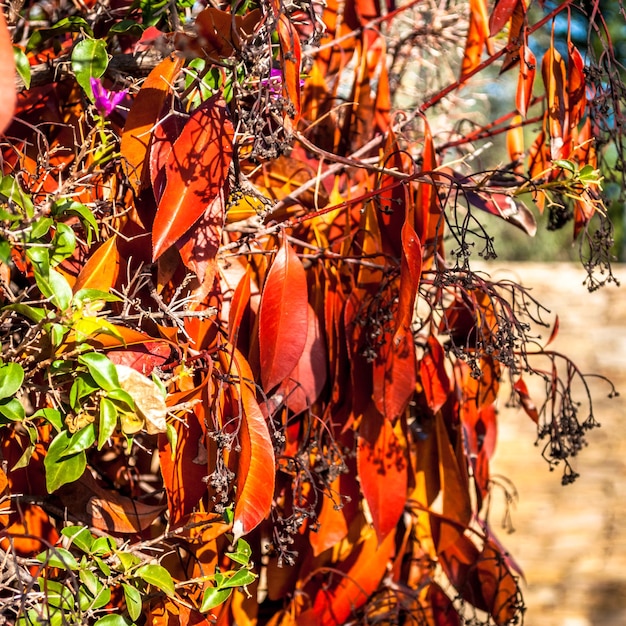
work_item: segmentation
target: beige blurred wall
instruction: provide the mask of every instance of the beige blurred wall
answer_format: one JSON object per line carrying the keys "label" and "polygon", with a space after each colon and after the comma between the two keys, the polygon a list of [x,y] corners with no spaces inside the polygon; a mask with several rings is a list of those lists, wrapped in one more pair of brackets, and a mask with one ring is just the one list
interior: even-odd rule
{"label": "beige blurred wall", "polygon": [[[553,348],[567,354],[585,372],[606,375],[623,395],[609,401],[606,386],[594,384],[595,396],[594,415],[603,426],[589,434],[589,446],[577,456],[574,466],[581,476],[573,485],[561,486],[561,470],[550,472],[548,465],[541,457],[541,449],[535,446],[535,425],[521,410],[501,408],[499,423],[499,442],[492,466],[492,474],[501,474],[512,480],[520,498],[512,512],[513,534],[500,529],[500,537],[524,571],[527,583],[524,587],[528,609],[525,620],[526,626],[626,626],[626,287],[609,286],[590,294],[582,284],[586,274],[580,266],[567,264],[495,264],[488,265],[489,272],[498,277],[516,277],[532,290],[533,295],[560,317],[560,330]],[[503,516],[503,497],[495,493],[490,520],[495,530]],[[626,282],[626,267],[616,266],[616,276]]]}

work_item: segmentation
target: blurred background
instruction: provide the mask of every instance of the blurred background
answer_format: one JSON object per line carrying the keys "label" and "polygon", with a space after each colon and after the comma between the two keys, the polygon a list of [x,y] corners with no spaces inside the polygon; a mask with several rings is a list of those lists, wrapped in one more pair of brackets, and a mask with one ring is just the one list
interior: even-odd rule
{"label": "blurred background", "polygon": [[[498,261],[481,265],[497,278],[515,278],[532,289],[532,295],[560,317],[560,330],[552,348],[568,355],[584,373],[596,373],[610,378],[622,395],[612,399],[608,398],[609,387],[600,380],[593,382],[594,414],[602,427],[589,433],[589,445],[576,457],[574,468],[580,475],[576,482],[567,486],[561,486],[561,467],[551,471],[541,456],[541,446],[535,446],[536,434],[535,424],[522,410],[500,407],[499,438],[492,469],[497,481],[507,484],[498,474],[511,481],[509,492],[518,495],[508,511],[514,532],[508,532],[505,524],[507,509],[503,490],[495,490],[490,519],[492,526],[525,573],[526,583],[523,587],[528,608],[524,623],[528,626],[623,626],[626,622],[626,431],[626,291],[612,284],[590,294],[582,284],[586,274],[579,263],[502,262]],[[617,279],[626,280],[626,266],[616,266]],[[528,382],[531,395],[536,386]]]}

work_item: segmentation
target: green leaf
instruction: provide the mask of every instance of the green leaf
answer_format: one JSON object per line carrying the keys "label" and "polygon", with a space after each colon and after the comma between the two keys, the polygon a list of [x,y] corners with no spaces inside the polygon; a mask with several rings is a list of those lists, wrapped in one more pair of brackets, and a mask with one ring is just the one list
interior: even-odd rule
{"label": "green leaf", "polygon": [[65,311],[69,308],[72,301],[73,294],[72,289],[67,280],[62,274],[55,270],[51,269],[49,273],[49,283],[52,290],[51,299],[52,303],[57,306],[60,311]]}
{"label": "green leaf", "polygon": [[86,467],[86,456],[84,451],[69,457],[65,456],[65,452],[70,442],[70,438],[67,432],[64,430],[59,432],[50,445],[47,453],[44,459],[44,465],[46,472],[46,486],[49,493],[53,492],[61,486],[76,480],[82,475]]}
{"label": "green leaf", "polygon": [[100,78],[104,73],[108,64],[108,57],[105,40],[100,39],[85,39],[75,44],[71,57],[72,71],[74,72],[77,81],[91,100],[93,101],[94,97],[90,83],[91,78]]}
{"label": "green leaf", "polygon": [[41,418],[46,420],[58,431],[63,430],[63,423],[60,412],[58,410],[50,408],[43,408],[45,409],[40,409],[32,415],[32,419]]}
{"label": "green leaf", "polygon": [[206,612],[218,606],[228,599],[232,592],[232,589],[223,589],[219,590],[214,587],[209,587],[204,592],[202,602],[200,608],[200,612]]}
{"label": "green leaf", "polygon": [[[75,600],[72,590],[67,586],[57,581],[47,579],[39,578],[39,587],[44,592],[46,606],[44,614],[49,619],[45,621],[46,624],[58,623],[58,620],[52,620],[53,616],[60,615],[64,617],[70,622],[75,621],[71,619],[73,617]],[[34,624],[40,624],[42,620],[37,620]],[[51,609],[59,609],[57,612]]]}
{"label": "green leaf", "polygon": [[135,621],[142,615],[142,600],[141,593],[134,587],[126,583],[122,583],[126,604],[127,610],[131,619]]}
{"label": "green leaf", "polygon": [[67,550],[63,548],[54,548],[47,551],[40,553],[36,558],[37,561],[50,567],[55,567],[66,570],[79,570],[79,565],[74,556]]}
{"label": "green leaf", "polygon": [[14,396],[21,386],[24,379],[24,370],[18,363],[8,363],[0,367],[0,399],[2,399]]}
{"label": "green leaf", "polygon": [[117,296],[100,290],[88,288],[83,288],[74,294],[74,304],[83,306],[90,303],[97,302],[117,302],[122,299]]}
{"label": "green leaf", "polygon": [[98,440],[97,449],[100,450],[113,433],[117,425],[118,419],[118,413],[115,404],[107,398],[102,398],[100,401],[99,422],[98,431]]}
{"label": "green leaf", "polygon": [[91,36],[94,34],[91,28],[84,18],[76,16],[60,19],[53,27],[42,29],[36,29],[31,36],[26,47],[26,52],[32,51],[39,47],[42,43],[51,37],[69,32],[78,32],[82,31]]}
{"label": "green leaf", "polygon": [[573,175],[576,171],[576,165],[572,162],[568,160],[564,159],[556,159],[552,161],[554,165],[572,173]]}
{"label": "green leaf", "polygon": [[251,584],[256,580],[256,576],[250,571],[246,569],[241,569],[236,572],[229,578],[222,582],[219,586],[220,589],[232,588],[237,587],[242,587]]}
{"label": "green leaf", "polygon": [[63,455],[63,459],[67,456],[72,456],[91,447],[95,441],[95,429],[93,424],[89,424],[73,434]]}
{"label": "green leaf", "polygon": [[81,412],[82,409],[83,399],[89,396],[99,388],[90,375],[81,372],[75,379],[70,389],[69,400],[71,408],[77,413]]}
{"label": "green leaf", "polygon": [[71,543],[84,552],[90,553],[94,538],[90,531],[86,527],[73,525],[66,527],[61,530],[61,534],[68,539]]}
{"label": "green leaf", "polygon": [[27,57],[23,50],[17,46],[13,46],[15,67],[27,90],[30,86],[31,78],[31,71],[29,62]]}
{"label": "green leaf", "polygon": [[134,410],[135,406],[134,400],[132,398],[128,393],[120,388],[111,390],[108,394],[108,398],[124,404]]}
{"label": "green leaf", "polygon": [[36,323],[38,323],[44,319],[45,319],[48,313],[45,309],[37,307],[32,307],[28,305],[20,303],[16,303],[3,307],[3,310],[12,310]]}
{"label": "green leaf", "polygon": [[120,387],[119,381],[115,365],[102,353],[91,352],[78,357],[78,361],[87,367],[90,374],[99,386],[107,391],[112,391]]}
{"label": "green leaf", "polygon": [[12,176],[2,176],[0,179],[0,197],[3,197],[10,205],[13,204],[21,208],[24,212],[26,217],[32,218],[34,214],[34,206],[31,198],[23,190],[18,182]]}
{"label": "green leaf", "polygon": [[65,223],[57,223],[56,227],[56,231],[51,243],[53,252],[50,261],[52,266],[56,266],[64,260],[72,255],[76,246],[76,238],[73,229]]}
{"label": "green leaf", "polygon": [[87,244],[91,246],[92,236],[93,234],[97,235],[98,231],[98,224],[92,212],[84,205],[77,202],[65,199],[57,201],[53,206],[51,213],[55,216],[60,216],[65,214],[74,215],[80,219],[86,234]]}
{"label": "green leaf", "polygon": [[23,421],[25,418],[25,410],[21,403],[15,398],[0,400],[0,414],[11,421]]}
{"label": "green leaf", "polygon": [[98,567],[101,571],[107,577],[111,575],[111,569],[107,563],[105,561],[94,554],[94,561],[98,566]]}
{"label": "green leaf", "polygon": [[97,537],[94,541],[91,547],[91,553],[95,555],[102,556],[108,555],[114,551],[116,547],[116,545],[112,538],[108,537]]}
{"label": "green leaf", "polygon": [[165,568],[157,564],[148,564],[143,566],[142,566],[135,571],[135,575],[150,584],[165,592],[169,596],[173,596],[175,592],[174,583],[170,574]]}
{"label": "green leaf", "polygon": [[95,622],[94,626],[131,626],[131,622],[121,615],[117,614],[110,614],[100,618]]}
{"label": "green leaf", "polygon": [[249,563],[252,551],[249,545],[245,540],[240,538],[237,543],[236,550],[231,553],[227,552],[226,556],[232,560],[240,564],[245,566]]}
{"label": "green leaf", "polygon": [[49,231],[54,222],[50,217],[42,217],[34,222],[30,234],[30,238],[31,242],[35,241],[45,236]]}
{"label": "green leaf", "polygon": [[144,30],[141,25],[134,20],[125,19],[114,25],[109,29],[109,33],[122,34],[127,34],[134,35],[140,37]]}
{"label": "green leaf", "polygon": [[120,568],[116,568],[125,573],[130,571],[133,568],[138,565],[141,561],[139,557],[135,555],[129,553],[123,552],[118,552],[117,556],[120,562]]}

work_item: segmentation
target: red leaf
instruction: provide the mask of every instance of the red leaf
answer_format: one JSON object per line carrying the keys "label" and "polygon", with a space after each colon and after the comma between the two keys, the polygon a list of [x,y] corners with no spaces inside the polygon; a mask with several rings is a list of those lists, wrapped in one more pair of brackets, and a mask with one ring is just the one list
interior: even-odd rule
{"label": "red leaf", "polygon": [[374,362],[373,375],[373,398],[377,409],[387,420],[395,420],[405,409],[409,400],[415,391],[417,377],[416,364],[416,356],[412,331],[404,329],[395,334],[392,338],[390,334],[380,349],[377,357]]}
{"label": "red leaf", "polygon": [[492,37],[500,32],[511,18],[517,5],[522,0],[497,0],[497,1],[489,19],[489,36]]}
{"label": "red leaf", "polygon": [[321,333],[320,322],[313,308],[308,304],[308,316],[306,342],[301,356],[297,364],[277,392],[285,397],[285,405],[295,414],[301,413],[310,407],[320,394],[327,380],[327,358],[325,344]]}
{"label": "red leaf", "polygon": [[167,161],[167,183],[158,207],[153,226],[153,260],[157,259],[167,248],[178,241],[204,213],[208,206],[224,188],[227,183],[229,169],[232,159],[232,145],[234,130],[225,105],[215,96],[204,103],[191,115],[180,136],[174,144]]}
{"label": "red leaf", "polygon": [[167,343],[155,341],[136,346],[132,349],[116,350],[111,350],[107,352],[107,356],[113,363],[128,366],[149,377],[154,368],[162,365],[169,359],[171,352],[171,348]]}
{"label": "red leaf", "polygon": [[266,393],[284,380],[292,371],[300,359],[307,339],[308,319],[308,301],[306,275],[302,263],[287,241],[285,237],[268,273],[263,289],[259,310],[259,345],[262,385]]}
{"label": "red leaf", "polygon": [[451,600],[437,583],[431,582],[428,586],[428,590],[426,596],[432,612],[433,626],[461,626],[462,622]]}
{"label": "red leaf", "polygon": [[414,312],[414,307],[422,271],[422,247],[418,236],[408,219],[404,223],[401,234],[402,248],[401,271],[400,289],[396,331],[396,337],[410,330]]}
{"label": "red leaf", "polygon": [[525,117],[532,98],[532,92],[536,71],[536,58],[529,46],[525,44],[520,47],[520,70],[517,87],[516,96],[516,107],[521,116]]}
{"label": "red leaf", "polygon": [[233,360],[239,379],[237,389],[241,403],[242,412],[239,433],[239,441],[240,449],[237,476],[236,500],[233,524],[235,539],[253,530],[269,513],[274,493],[275,473],[275,460],[273,447],[266,421],[256,399],[252,370],[244,358],[235,348],[230,348],[233,352]]}
{"label": "red leaf", "polygon": [[15,68],[12,41],[2,9],[0,9],[0,135],[4,132],[10,124],[13,118],[17,97],[15,82],[15,76],[16,72]]}
{"label": "red leaf", "polygon": [[164,104],[171,91],[171,86],[174,82],[183,64],[183,58],[172,56],[163,60],[150,73],[144,82],[141,89],[134,99],[133,104],[128,114],[121,139],[120,150],[123,157],[122,162],[129,181],[135,192],[139,192],[145,185],[147,181],[147,171],[145,166],[148,161],[147,156],[152,136],[152,131],[161,113]]}
{"label": "red leaf", "polygon": [[420,362],[420,377],[428,405],[431,410],[434,414],[438,412],[445,403],[450,393],[450,383],[448,375],[445,369],[445,357],[443,349],[439,342],[435,337],[431,335],[428,340],[428,348]]}
{"label": "red leaf", "polygon": [[531,419],[537,424],[539,420],[539,415],[537,407],[530,397],[527,386],[522,377],[521,376],[513,385],[514,389],[517,393],[519,399],[524,410]]}
{"label": "red leaf", "polygon": [[168,159],[172,151],[173,145],[184,129],[184,124],[181,117],[177,115],[171,115],[161,119],[153,132],[152,141],[150,152],[150,179],[155,200],[159,204],[164,192],[167,181],[166,167]]}
{"label": "red leaf", "polygon": [[225,192],[223,188],[217,191],[217,195],[210,202],[201,218],[195,223],[191,229],[176,242],[182,261],[186,267],[195,273],[201,286],[201,292],[204,296],[212,286],[217,271],[216,258],[221,239],[225,213]]}
{"label": "red leaf", "polygon": [[357,467],[362,491],[369,508],[379,543],[395,528],[403,512],[407,497],[408,473],[408,464],[405,452],[395,433],[390,421],[385,419],[376,411],[370,409],[363,416],[359,431],[359,443],[357,451]]}

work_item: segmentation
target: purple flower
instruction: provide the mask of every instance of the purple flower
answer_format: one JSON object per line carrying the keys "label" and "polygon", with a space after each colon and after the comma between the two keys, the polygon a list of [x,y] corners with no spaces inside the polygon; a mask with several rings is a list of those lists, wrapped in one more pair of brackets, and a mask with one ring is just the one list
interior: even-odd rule
{"label": "purple flower", "polygon": [[102,116],[108,117],[126,96],[128,92],[127,90],[117,91],[119,92],[110,91],[104,88],[99,78],[90,77],[90,83],[93,92],[95,105]]}

